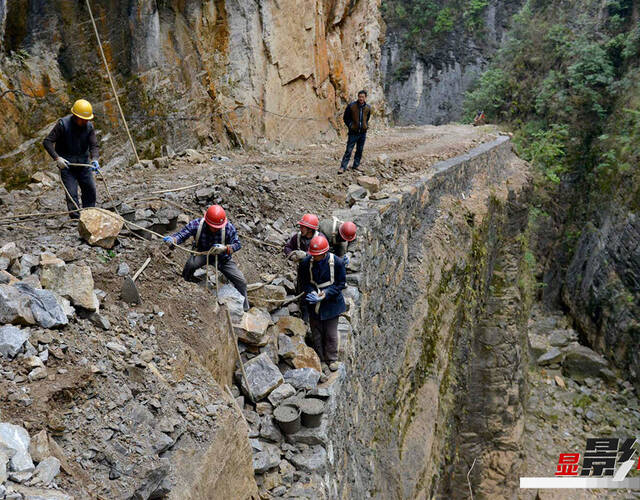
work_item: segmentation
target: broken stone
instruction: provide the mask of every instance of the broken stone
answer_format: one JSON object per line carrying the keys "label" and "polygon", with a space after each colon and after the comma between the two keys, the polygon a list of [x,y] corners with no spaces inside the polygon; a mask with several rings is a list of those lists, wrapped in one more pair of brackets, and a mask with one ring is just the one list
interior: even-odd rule
{"label": "broken stone", "polygon": [[30,303],[31,301],[29,297],[21,293],[19,289],[9,285],[0,285],[0,323],[9,323],[21,325],[35,324],[35,319],[31,310]]}
{"label": "broken stone", "polygon": [[290,337],[287,335],[280,333],[278,336],[278,352],[279,356],[286,360],[292,360],[296,353],[296,347],[301,341],[299,337]]}
{"label": "broken stone", "polygon": [[251,304],[257,307],[263,307],[271,312],[279,308],[286,297],[287,293],[285,288],[282,286],[271,285],[253,284],[254,285],[249,285],[247,293]]}
{"label": "broken stone", "polygon": [[49,439],[46,430],[43,429],[38,433],[32,437],[29,446],[28,451],[34,462],[38,463],[51,455],[49,444]]}
{"label": "broken stone", "polygon": [[39,257],[34,255],[28,254],[24,254],[20,259],[20,270],[17,277],[24,278],[32,273],[39,264]]}
{"label": "broken stone", "polygon": [[24,344],[29,338],[29,330],[23,330],[13,326],[7,325],[0,328],[0,354],[4,357],[9,359],[15,357],[16,355],[21,349]]}
{"label": "broken stone", "polygon": [[155,492],[162,487],[165,479],[169,472],[169,465],[164,465],[148,470],[143,481],[130,498],[130,500],[146,500],[152,498],[162,498],[155,496]]}
{"label": "broken stone", "polygon": [[286,399],[296,394],[295,388],[291,384],[285,383],[276,388],[269,394],[268,399],[273,406],[277,406],[281,402]]}
{"label": "broken stone", "polygon": [[291,458],[291,462],[300,470],[310,473],[317,473],[321,474],[324,473],[327,463],[327,454],[325,449],[321,446],[313,446],[299,454],[295,455]]}
{"label": "broken stone", "polygon": [[43,367],[44,365],[43,361],[37,356],[30,356],[24,358],[24,362],[27,367],[32,368]]}
{"label": "broken stone", "polygon": [[56,458],[50,456],[40,462],[36,468],[32,477],[27,484],[30,486],[41,485],[46,486],[50,485],[53,480],[60,472],[60,461]]}
{"label": "broken stone", "polygon": [[549,345],[556,347],[563,347],[567,346],[571,342],[577,340],[577,333],[573,330],[554,330],[551,334],[549,341]]}
{"label": "broken stone", "polygon": [[237,324],[241,322],[244,314],[243,303],[244,305],[244,297],[239,293],[235,287],[230,284],[225,284],[219,288],[218,297],[219,303],[226,305],[230,312],[233,324]]}
{"label": "broken stone", "polygon": [[[257,401],[265,397],[283,382],[283,377],[278,368],[271,360],[267,354],[263,353],[255,357],[245,364],[245,369],[250,389],[250,394]],[[249,395],[249,392],[243,376],[242,383],[242,387],[245,394]]]}
{"label": "broken stone", "polygon": [[94,292],[94,283],[91,270],[88,266],[79,264],[62,265],[50,265],[42,267],[41,276],[41,280],[43,288],[51,290],[61,296],[70,300],[73,305],[81,307],[90,311],[96,311],[99,307],[98,300]]}
{"label": "broken stone", "polygon": [[349,206],[353,206],[356,201],[364,199],[367,197],[367,190],[361,186],[352,184],[348,188],[346,198],[346,200]]}
{"label": "broken stone", "polygon": [[316,389],[321,373],[313,368],[298,368],[300,369],[288,370],[284,375],[284,380],[295,388],[298,389],[312,390]]}
{"label": "broken stone", "polygon": [[235,328],[239,340],[247,344],[257,346],[263,346],[267,344],[269,340],[269,336],[267,330],[271,322],[271,317],[267,312],[256,307],[252,307],[250,310],[244,313],[241,321]]}
{"label": "broken stone", "polygon": [[122,217],[115,213],[101,208],[84,208],[80,213],[80,217],[78,223],[78,230],[81,237],[91,245],[109,249],[113,247],[118,236],[124,224]]}
{"label": "broken stone", "polygon": [[44,367],[37,367],[32,370],[28,375],[28,377],[30,381],[34,381],[41,380],[47,378],[48,373],[46,368]]}
{"label": "broken stone", "polygon": [[110,330],[111,326],[109,320],[104,316],[97,312],[93,312],[95,313],[90,314],[88,318],[91,323],[97,326],[106,331]]}
{"label": "broken stone", "polygon": [[16,260],[20,257],[21,253],[14,241],[6,244],[0,248],[0,257],[3,257],[12,262]]}
{"label": "broken stone", "polygon": [[121,262],[118,267],[117,271],[117,275],[123,277],[129,275],[130,271],[130,269],[129,265],[125,262]]}
{"label": "broken stone", "polygon": [[9,450],[10,459],[9,466],[9,477],[18,482],[22,482],[30,478],[35,468],[28,451],[30,442],[30,438],[28,432],[22,427],[8,423],[0,423],[0,449],[4,449]]}
{"label": "broken stone", "polygon": [[302,319],[290,316],[286,317],[283,317],[278,320],[276,324],[278,331],[287,335],[292,336],[296,336],[304,338],[306,334],[307,328],[306,323]]}
{"label": "broken stone", "polygon": [[124,278],[121,289],[121,299],[125,302],[129,304],[137,304],[141,303],[141,298],[137,288],[134,281],[128,276]]}
{"label": "broken stone", "polygon": [[126,347],[121,344],[117,342],[112,341],[107,343],[106,346],[108,349],[119,353],[122,354],[126,354],[128,351]]}
{"label": "broken stone", "polygon": [[377,178],[369,176],[360,176],[356,179],[358,184],[363,187],[371,193],[377,193],[380,189],[380,182]]}
{"label": "broken stone", "polygon": [[314,349],[301,342],[296,345],[296,346],[292,362],[293,366],[298,369],[301,368],[311,368],[320,372],[322,371],[320,359]]}
{"label": "broken stone", "polygon": [[40,267],[53,266],[64,266],[65,262],[57,257],[51,253],[45,252],[40,255]]}
{"label": "broken stone", "polygon": [[14,285],[20,292],[30,298],[30,308],[36,323],[44,328],[54,328],[68,324],[68,320],[67,315],[63,307],[62,298],[49,290],[37,289],[23,282]]}
{"label": "broken stone", "polygon": [[565,357],[562,370],[564,375],[578,381],[582,381],[589,377],[599,377],[601,369],[607,368],[607,363],[604,358],[589,348],[576,343],[573,343],[563,349]]}
{"label": "broken stone", "polygon": [[274,422],[272,416],[267,415],[262,418],[260,429],[260,437],[261,437],[270,441],[278,443],[282,442],[283,436],[281,432]]}
{"label": "broken stone", "polygon": [[557,347],[553,347],[547,352],[541,356],[537,360],[537,364],[541,366],[548,365],[561,362],[564,355]]}

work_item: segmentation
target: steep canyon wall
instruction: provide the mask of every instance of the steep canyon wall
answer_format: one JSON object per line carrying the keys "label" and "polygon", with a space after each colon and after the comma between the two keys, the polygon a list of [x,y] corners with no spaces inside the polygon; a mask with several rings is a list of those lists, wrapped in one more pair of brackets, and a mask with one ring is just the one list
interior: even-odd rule
{"label": "steep canyon wall", "polygon": [[526,165],[514,157],[506,136],[460,157],[440,164],[418,181],[397,190],[390,200],[360,202],[340,216],[353,218],[367,232],[359,239],[361,268],[357,278],[359,290],[355,310],[348,315],[354,330],[352,345],[343,348],[347,355],[347,375],[331,429],[337,494],[341,498],[467,498],[466,474],[475,461],[471,480],[476,498],[511,498],[521,463],[520,448],[526,392],[525,369],[527,357],[526,322],[529,307],[528,282],[529,271],[525,261],[529,188]]}
{"label": "steep canyon wall", "polygon": [[[378,9],[380,0],[271,0],[227,2],[223,0],[97,0],[91,4],[123,105],[142,157],[160,156],[164,144],[178,150],[208,141],[239,145],[299,145],[309,141],[335,138],[341,129],[340,111],[361,87],[370,90],[369,100],[375,107],[383,102],[379,71],[381,28]],[[30,0],[0,0],[0,129],[0,163],[6,181],[10,173],[33,171],[46,159],[39,142],[58,116],[65,115],[74,99],[84,97],[95,103],[96,121],[106,161],[123,162],[131,156],[101,60],[85,2]]]}

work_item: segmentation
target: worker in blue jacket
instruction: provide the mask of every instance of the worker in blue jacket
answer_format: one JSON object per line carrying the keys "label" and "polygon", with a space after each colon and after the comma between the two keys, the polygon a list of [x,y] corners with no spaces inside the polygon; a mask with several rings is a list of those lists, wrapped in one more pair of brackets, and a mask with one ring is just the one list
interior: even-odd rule
{"label": "worker in blue jacket", "polygon": [[311,240],[308,251],[309,255],[300,264],[301,282],[308,306],[313,348],[321,360],[327,363],[331,371],[337,370],[339,365],[337,361],[339,341],[338,332],[338,322],[340,314],[347,310],[342,291],[346,286],[346,271],[343,259],[329,252],[329,243],[324,236],[318,235]]}

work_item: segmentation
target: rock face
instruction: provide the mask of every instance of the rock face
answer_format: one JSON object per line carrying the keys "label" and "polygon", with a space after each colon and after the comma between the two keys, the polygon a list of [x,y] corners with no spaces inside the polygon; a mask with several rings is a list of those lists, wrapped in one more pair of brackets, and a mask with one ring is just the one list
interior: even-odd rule
{"label": "rock face", "polygon": [[398,498],[464,498],[468,496],[467,474],[475,457],[479,457],[469,480],[477,498],[509,498],[517,488],[522,463],[519,450],[522,431],[527,351],[526,321],[529,304],[517,284],[528,279],[522,264],[524,250],[521,239],[528,220],[526,167],[512,155],[506,137],[459,157],[439,164],[399,195],[378,201],[357,201],[351,209],[334,214],[344,220],[353,220],[360,227],[367,228],[357,240],[361,255],[359,294],[353,297],[355,310],[349,312],[354,332],[353,345],[345,350],[347,376],[328,435],[334,447],[337,498],[361,497]]}
{"label": "rock face", "polygon": [[81,237],[91,245],[98,246],[108,249],[113,247],[117,237],[124,224],[124,220],[118,214],[99,208],[88,208],[81,211],[78,226],[78,230]]}
{"label": "rock face", "polygon": [[[264,144],[273,143],[304,144],[315,138],[335,138],[343,126],[336,116],[361,87],[369,90],[369,100],[380,113],[384,96],[379,80],[381,26],[377,0],[363,0],[355,3],[315,0],[310,4],[295,0],[272,0],[227,2],[192,0],[168,2],[110,0],[100,4],[97,15],[105,20],[100,28],[110,51],[116,79],[123,81],[125,114],[138,117],[132,131],[142,154],[155,150],[157,141],[179,151],[193,146],[210,134],[222,143]],[[0,118],[0,151],[6,154],[40,133],[26,134],[28,117],[38,112],[42,127],[68,113],[68,102],[74,102],[67,84],[77,76],[94,70],[95,42],[87,43],[92,31],[80,34],[74,27],[87,20],[85,11],[70,9],[61,12],[50,2],[39,0],[27,4],[1,1],[6,8],[6,25],[11,32],[0,48],[4,57],[0,73],[5,88],[15,88],[47,98],[47,105],[15,93],[5,99],[5,111]],[[97,116],[117,122],[117,111],[103,101],[109,83],[95,78],[86,85],[83,95],[92,102]],[[47,159],[41,147],[42,132],[23,154],[0,160],[0,167],[29,168]],[[101,153],[105,164],[113,159],[120,162],[129,151],[117,151],[118,139],[127,140],[123,132],[111,127],[118,137],[104,144]],[[188,118],[192,121],[189,127],[172,128],[170,120]],[[315,118],[300,125],[298,118],[311,114]],[[32,160],[19,163],[33,154]],[[25,52],[29,57],[14,55]]]}
{"label": "rock face", "polygon": [[[415,50],[403,41],[403,32],[392,25],[388,31],[382,51],[382,71],[388,108],[394,121],[399,124],[432,124],[437,125],[460,119],[465,93],[487,66],[490,59],[499,47],[508,27],[511,18],[523,1],[501,0],[489,0],[482,12],[479,26],[472,29],[466,28],[463,21],[456,21],[451,30],[441,34],[427,44],[428,50]],[[442,12],[447,6],[441,2],[439,8]],[[421,38],[427,38],[430,34],[424,31]]]}

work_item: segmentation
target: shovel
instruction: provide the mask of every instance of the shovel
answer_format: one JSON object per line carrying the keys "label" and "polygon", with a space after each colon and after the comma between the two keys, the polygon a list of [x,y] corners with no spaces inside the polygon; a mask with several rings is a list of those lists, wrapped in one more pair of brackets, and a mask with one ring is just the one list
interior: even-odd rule
{"label": "shovel", "polygon": [[148,257],[144,263],[138,271],[134,274],[133,278],[126,276],[123,281],[121,289],[121,299],[130,304],[137,304],[141,303],[141,297],[139,291],[136,286],[135,281],[148,265],[151,261],[151,257]]}

